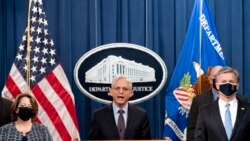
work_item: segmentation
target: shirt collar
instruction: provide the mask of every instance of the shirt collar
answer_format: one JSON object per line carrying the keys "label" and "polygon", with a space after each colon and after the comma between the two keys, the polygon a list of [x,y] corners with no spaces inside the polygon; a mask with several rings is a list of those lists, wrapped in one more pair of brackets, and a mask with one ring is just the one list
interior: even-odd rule
{"label": "shirt collar", "polygon": [[112,105],[114,113],[119,113],[117,112],[121,109],[123,109],[125,114],[127,114],[128,110],[128,102],[123,108],[119,108],[113,101],[112,104]]}
{"label": "shirt collar", "polygon": [[237,101],[236,96],[232,101],[228,102],[222,101],[224,100],[219,99],[219,103],[222,105],[226,105],[228,103],[232,106],[237,104],[238,100]]}

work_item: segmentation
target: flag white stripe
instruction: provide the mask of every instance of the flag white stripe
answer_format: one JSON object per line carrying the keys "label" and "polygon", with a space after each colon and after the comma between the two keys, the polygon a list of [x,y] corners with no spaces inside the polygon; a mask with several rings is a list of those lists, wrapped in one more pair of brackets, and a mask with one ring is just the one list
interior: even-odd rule
{"label": "flag white stripe", "polygon": [[42,123],[43,124],[47,127],[48,127],[50,134],[53,135],[53,140],[62,140],[59,134],[54,125],[51,121],[47,114],[44,110],[40,104],[39,103],[39,108],[38,117]]}
{"label": "flag white stripe", "polygon": [[75,104],[74,96],[73,95],[72,91],[70,87],[70,85],[66,76],[64,72],[62,67],[60,66],[62,65],[57,65],[57,66],[53,71],[54,74],[57,78],[60,83],[68,93],[69,95],[70,93],[70,96],[74,104]]}
{"label": "flag white stripe", "polygon": [[43,79],[40,83],[39,81],[39,86],[42,91],[45,95],[49,101],[49,102],[53,104],[54,107],[58,113],[68,132],[71,136],[73,135],[71,134],[70,133],[73,131],[78,131],[73,121],[66,108],[66,106],[59,96],[56,94],[54,90],[50,85],[46,79]]}
{"label": "flag white stripe", "polygon": [[[18,87],[22,93],[28,92],[29,88],[26,82],[23,78],[19,71],[18,70],[15,64],[13,64],[11,68],[10,74],[9,75],[14,81],[18,86]],[[13,101],[13,96],[12,99]]]}
{"label": "flag white stripe", "polygon": [[8,93],[10,93],[7,87],[5,86],[7,85],[5,85],[2,92],[2,97],[3,97],[12,101],[14,100],[14,97],[10,94]]}
{"label": "flag white stripe", "polygon": [[[54,75],[58,78],[57,79],[67,92],[70,96],[73,102],[75,108],[75,101],[74,96],[69,83],[67,78],[65,74],[61,65],[58,65],[53,71]],[[72,126],[72,128],[67,128],[70,129],[75,129],[73,130],[69,130],[71,131],[70,134],[71,136],[72,134],[75,139],[75,137],[79,139],[80,139],[79,131],[78,130],[76,126],[72,120],[73,123],[72,124],[68,124]]]}

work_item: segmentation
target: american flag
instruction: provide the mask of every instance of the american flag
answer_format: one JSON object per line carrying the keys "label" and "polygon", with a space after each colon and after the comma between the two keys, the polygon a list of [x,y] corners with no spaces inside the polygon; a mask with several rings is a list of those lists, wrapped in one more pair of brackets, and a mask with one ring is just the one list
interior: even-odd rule
{"label": "american flag", "polygon": [[[52,136],[54,141],[69,141],[73,139],[79,139],[79,131],[76,113],[75,109],[75,105],[74,96],[71,90],[70,85],[64,72],[62,66],[58,62],[55,48],[54,43],[48,31],[48,22],[46,19],[45,12],[43,6],[42,0],[33,0],[31,4],[30,13],[30,39],[29,37],[30,45],[30,50],[27,46],[27,42],[28,38],[27,36],[28,26],[26,29],[25,33],[22,38],[22,41],[20,45],[14,62],[11,69],[4,88],[2,92],[2,96],[9,99],[15,99],[16,96],[21,93],[29,93],[35,97],[38,102],[39,106],[39,110],[37,118],[37,121],[47,126]],[[30,60],[30,68],[27,64],[27,60]],[[28,70],[29,76],[27,73]],[[27,77],[29,80],[27,81]],[[29,82],[30,84],[26,83]]]}

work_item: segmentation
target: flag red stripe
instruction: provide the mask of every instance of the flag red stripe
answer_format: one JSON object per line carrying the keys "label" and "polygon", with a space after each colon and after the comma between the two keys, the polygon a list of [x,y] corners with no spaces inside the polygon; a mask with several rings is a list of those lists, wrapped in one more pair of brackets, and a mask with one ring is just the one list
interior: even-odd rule
{"label": "flag red stripe", "polygon": [[178,91],[181,91],[186,92],[188,90],[185,88],[177,88]]}
{"label": "flag red stripe", "polygon": [[188,101],[188,99],[186,98],[178,98],[179,100],[184,101]]}
{"label": "flag red stripe", "polygon": [[65,104],[69,114],[70,114],[71,117],[77,129],[79,129],[78,127],[76,114],[75,114],[76,112],[74,106],[74,104],[70,95],[65,89],[54,74],[54,73],[50,72],[52,73],[49,73],[46,77],[47,80],[53,89],[56,93],[61,99]]}
{"label": "flag red stripe", "polygon": [[62,140],[66,141],[71,139],[71,137],[68,132],[56,110],[52,104],[49,101],[38,85],[35,85],[32,89],[32,91],[34,95],[47,114],[51,120],[62,139]]}
{"label": "flag red stripe", "polygon": [[176,93],[176,95],[183,96],[185,96],[186,98],[187,94],[177,93]]}
{"label": "flag red stripe", "polygon": [[11,77],[12,76],[8,76],[6,83],[6,86],[13,97],[14,98],[18,97],[16,96],[18,95],[22,92],[21,91],[17,86],[16,84]]}
{"label": "flag red stripe", "polygon": [[34,120],[38,123],[42,124],[40,123],[42,123],[40,119],[39,119],[37,115]]}

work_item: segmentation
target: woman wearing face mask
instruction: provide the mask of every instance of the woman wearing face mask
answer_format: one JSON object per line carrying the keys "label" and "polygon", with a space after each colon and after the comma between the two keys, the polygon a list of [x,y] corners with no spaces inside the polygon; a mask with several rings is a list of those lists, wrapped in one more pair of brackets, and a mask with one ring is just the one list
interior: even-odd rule
{"label": "woman wearing face mask", "polygon": [[0,130],[0,141],[30,141],[34,140],[39,141],[52,141],[52,138],[48,130],[44,125],[40,124],[37,123],[33,121],[38,112],[38,105],[36,101],[31,95],[27,94],[20,94],[20,95],[16,97],[16,99],[13,104],[12,103],[11,110],[12,122],[1,127]]}

